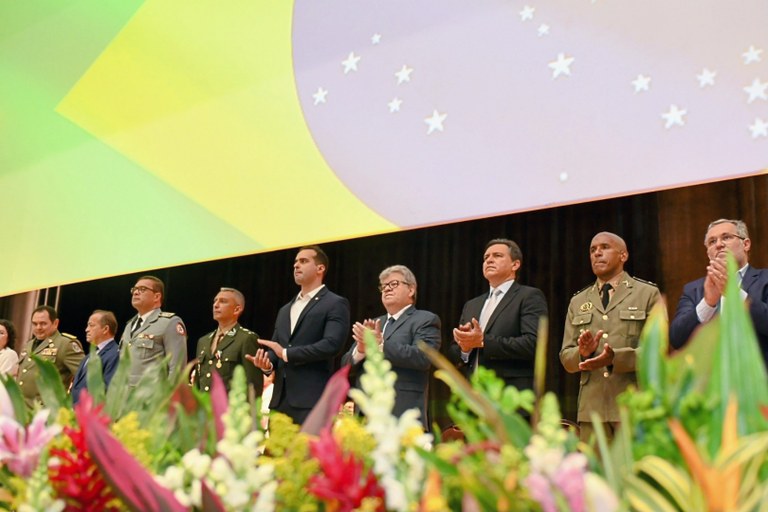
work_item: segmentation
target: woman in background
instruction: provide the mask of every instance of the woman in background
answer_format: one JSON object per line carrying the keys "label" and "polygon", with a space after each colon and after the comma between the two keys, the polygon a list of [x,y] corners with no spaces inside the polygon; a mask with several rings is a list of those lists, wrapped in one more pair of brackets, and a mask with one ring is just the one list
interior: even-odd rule
{"label": "woman in background", "polygon": [[16,332],[12,322],[4,319],[0,319],[0,374],[7,375],[15,377],[18,370],[19,357],[14,349],[14,345],[16,336]]}

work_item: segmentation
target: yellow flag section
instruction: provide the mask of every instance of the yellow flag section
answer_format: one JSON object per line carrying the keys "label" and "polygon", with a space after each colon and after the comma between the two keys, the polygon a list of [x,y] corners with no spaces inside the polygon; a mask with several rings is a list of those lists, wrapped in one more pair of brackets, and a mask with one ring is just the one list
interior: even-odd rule
{"label": "yellow flag section", "polygon": [[[58,112],[245,235],[265,249],[292,246],[312,240],[331,240],[396,230],[395,226],[368,208],[341,183],[317,150],[302,114],[295,85],[291,50],[292,2],[256,2],[249,0],[222,2],[148,1],[144,4],[59,104]],[[218,242],[211,232],[198,242],[214,249]]]}

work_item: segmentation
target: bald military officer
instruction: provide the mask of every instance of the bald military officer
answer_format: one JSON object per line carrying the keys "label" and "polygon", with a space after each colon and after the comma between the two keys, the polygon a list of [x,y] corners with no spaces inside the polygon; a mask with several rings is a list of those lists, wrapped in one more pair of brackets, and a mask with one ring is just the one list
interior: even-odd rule
{"label": "bald military officer", "polygon": [[130,352],[131,362],[129,377],[129,386],[136,386],[143,375],[148,369],[161,363],[167,355],[171,356],[169,368],[169,375],[176,371],[181,371],[187,362],[187,338],[185,326],[181,319],[173,313],[161,311],[165,290],[163,281],[154,276],[142,276],[131,289],[131,304],[137,310],[137,315],[130,319],[127,323],[120,342],[121,353]]}
{"label": "bald military officer", "polygon": [[33,337],[23,344],[20,354],[19,369],[16,379],[22,391],[26,405],[31,409],[36,401],[41,403],[37,380],[39,373],[37,365],[32,359],[33,355],[52,363],[58,371],[65,389],[68,389],[84,355],[82,346],[75,336],[58,332],[59,321],[57,311],[52,307],[45,305],[37,307],[33,312],[31,319],[33,331]]}
{"label": "bald military officer", "polygon": [[198,377],[196,381],[198,388],[204,391],[210,391],[213,373],[218,373],[221,377],[228,392],[235,368],[240,365],[244,367],[249,388],[253,388],[256,397],[261,396],[263,385],[263,373],[246,359],[246,355],[254,356],[258,349],[258,335],[240,325],[238,321],[244,309],[245,299],[241,292],[233,288],[223,287],[215,296],[212,310],[214,319],[218,324],[217,329],[205,335],[198,340],[196,353],[197,357],[197,371]]}
{"label": "bald military officer", "polygon": [[565,369],[571,373],[580,373],[580,384],[577,419],[580,426],[580,436],[583,441],[589,441],[594,431],[591,416],[592,411],[599,414],[608,437],[612,439],[619,424],[619,413],[615,398],[631,384],[636,384],[635,366],[639,337],[648,314],[660,295],[656,285],[632,277],[623,270],[629,255],[624,239],[612,233],[602,232],[593,237],[590,247],[590,259],[593,272],[597,278],[595,282],[574,295],[569,304],[560,358]]}

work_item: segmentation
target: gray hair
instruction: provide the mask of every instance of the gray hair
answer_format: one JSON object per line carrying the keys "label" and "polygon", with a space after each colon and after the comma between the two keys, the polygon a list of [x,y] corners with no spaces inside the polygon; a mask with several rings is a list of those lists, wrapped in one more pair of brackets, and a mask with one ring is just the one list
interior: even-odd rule
{"label": "gray hair", "polygon": [[220,288],[220,292],[230,292],[235,296],[235,300],[237,304],[244,308],[245,304],[245,299],[243,293],[238,290],[233,288],[227,287]]}
{"label": "gray hair", "polygon": [[721,218],[712,222],[709,224],[705,233],[704,244],[707,245],[707,234],[713,227],[721,224],[728,223],[733,224],[736,228],[736,234],[740,237],[744,239],[749,238],[748,230],[746,224],[742,220],[728,219]]}
{"label": "gray hair", "polygon": [[382,281],[388,277],[391,273],[400,273],[403,277],[404,283],[414,286],[414,293],[413,300],[416,301],[417,293],[417,281],[415,276],[409,268],[403,265],[393,265],[384,269],[379,275],[379,280]]}

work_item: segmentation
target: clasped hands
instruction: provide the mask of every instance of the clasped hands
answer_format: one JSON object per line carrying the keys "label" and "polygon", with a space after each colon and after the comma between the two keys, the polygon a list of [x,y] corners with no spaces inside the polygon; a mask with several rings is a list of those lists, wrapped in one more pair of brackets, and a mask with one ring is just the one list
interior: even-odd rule
{"label": "clasped hands", "polygon": [[603,351],[595,357],[591,357],[598,347],[599,340],[603,338],[604,330],[599,330],[594,336],[590,330],[586,330],[579,335],[578,342],[579,354],[585,360],[579,363],[579,369],[583,371],[590,371],[612,365],[614,358],[614,352],[611,346],[606,342],[603,346]]}
{"label": "clasped hands", "polygon": [[461,325],[453,329],[453,334],[455,342],[460,346],[462,352],[468,353],[475,348],[482,348],[484,345],[484,335],[477,319],[472,318],[471,321]]}
{"label": "clasped hands", "polygon": [[352,327],[352,336],[356,343],[357,352],[363,356],[365,353],[365,348],[364,339],[366,331],[372,331],[380,348],[382,348],[382,343],[383,339],[381,329],[381,324],[380,319],[375,320],[367,319],[362,322],[356,322]]}
{"label": "clasped hands", "polygon": [[724,292],[728,277],[727,269],[725,260],[721,257],[711,259],[707,268],[707,273],[704,282],[704,301],[711,307],[716,307],[720,300]]}

